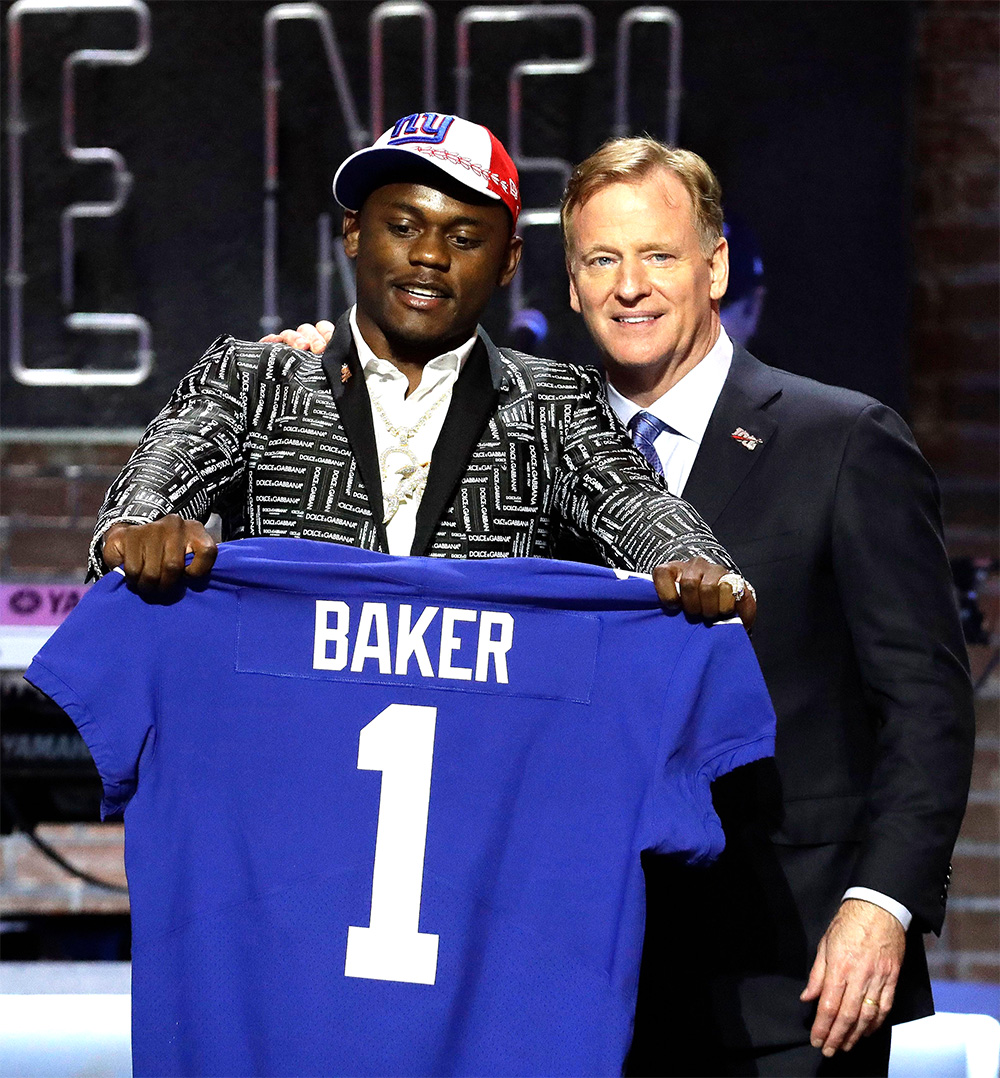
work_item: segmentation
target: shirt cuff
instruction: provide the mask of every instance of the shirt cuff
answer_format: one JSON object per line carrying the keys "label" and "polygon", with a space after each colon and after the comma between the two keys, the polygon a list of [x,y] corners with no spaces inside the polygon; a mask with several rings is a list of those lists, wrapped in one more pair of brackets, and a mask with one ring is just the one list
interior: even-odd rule
{"label": "shirt cuff", "polygon": [[865,887],[851,887],[844,893],[842,901],[849,899],[857,899],[870,902],[878,906],[894,916],[901,924],[904,930],[908,930],[913,916],[906,907],[897,901],[882,893]]}

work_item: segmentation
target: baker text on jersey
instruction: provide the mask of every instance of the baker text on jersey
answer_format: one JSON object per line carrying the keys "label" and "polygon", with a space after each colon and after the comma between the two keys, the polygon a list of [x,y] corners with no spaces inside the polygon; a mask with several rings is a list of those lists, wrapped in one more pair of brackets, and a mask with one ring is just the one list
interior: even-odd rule
{"label": "baker text on jersey", "polygon": [[[348,603],[338,600],[316,600],[313,657],[313,669],[366,673],[377,669],[381,675],[408,676],[412,659],[422,677],[508,684],[507,655],[513,645],[514,619],[509,612],[433,606],[417,607],[402,603],[397,608],[381,602],[364,602],[354,625]],[[469,624],[463,632],[458,626]]]}

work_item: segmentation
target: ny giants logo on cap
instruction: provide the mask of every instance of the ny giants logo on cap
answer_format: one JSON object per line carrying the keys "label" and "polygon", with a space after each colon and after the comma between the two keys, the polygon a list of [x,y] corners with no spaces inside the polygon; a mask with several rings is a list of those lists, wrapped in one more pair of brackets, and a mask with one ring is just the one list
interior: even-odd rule
{"label": "ny giants logo on cap", "polygon": [[421,112],[404,116],[380,136],[373,145],[355,152],[342,163],[335,176],[333,187],[335,196],[345,208],[356,210],[374,187],[385,181],[394,169],[404,166],[409,155],[414,155],[444,172],[462,185],[502,201],[510,211],[515,227],[520,209],[517,169],[503,145],[488,128],[453,115]]}
{"label": "ny giants logo on cap", "polygon": [[395,146],[410,143],[438,144],[443,141],[455,117],[431,113],[418,113],[401,118],[394,126],[386,145]]}

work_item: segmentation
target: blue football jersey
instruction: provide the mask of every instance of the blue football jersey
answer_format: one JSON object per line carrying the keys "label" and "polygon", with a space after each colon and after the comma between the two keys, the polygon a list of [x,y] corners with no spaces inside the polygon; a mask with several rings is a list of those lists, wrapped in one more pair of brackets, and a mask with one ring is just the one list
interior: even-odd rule
{"label": "blue football jersey", "polygon": [[709,786],[720,773],[773,752],[774,715],[747,636],[737,622],[707,626],[663,611],[650,580],[596,567],[533,559],[478,562],[394,557],[307,539],[252,539],[222,545],[212,574],[172,601],[146,602],[112,572],[97,584],[37,656],[26,676],[70,714],[90,748],[104,784],[103,814],[124,814],[133,932],[133,1054],[135,1075],[618,1075],[630,1040],[644,924],[642,850],[670,852],[692,864],[714,858],[724,845]]}

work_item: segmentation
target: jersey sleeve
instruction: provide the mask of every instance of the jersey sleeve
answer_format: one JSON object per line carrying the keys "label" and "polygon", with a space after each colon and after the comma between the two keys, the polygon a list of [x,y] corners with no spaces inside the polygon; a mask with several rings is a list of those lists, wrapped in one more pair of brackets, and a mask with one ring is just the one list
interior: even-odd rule
{"label": "jersey sleeve", "polygon": [[58,704],[74,722],[93,757],[102,782],[101,819],[121,813],[136,790],[140,759],[152,751],[157,693],[156,642],[157,605],[145,601],[128,589],[122,576],[115,571],[94,586],[34,658],[24,677]]}
{"label": "jersey sleeve", "polygon": [[652,800],[652,830],[649,846],[658,852],[679,855],[690,864],[712,860],[720,854],[725,844],[722,828],[712,804],[711,783],[718,777],[748,763],[774,754],[775,714],[749,639],[741,625],[734,621],[694,627],[678,657],[668,685],[663,728]]}

